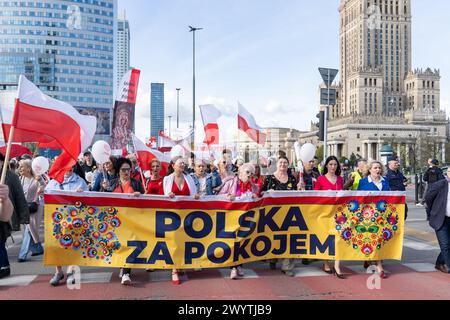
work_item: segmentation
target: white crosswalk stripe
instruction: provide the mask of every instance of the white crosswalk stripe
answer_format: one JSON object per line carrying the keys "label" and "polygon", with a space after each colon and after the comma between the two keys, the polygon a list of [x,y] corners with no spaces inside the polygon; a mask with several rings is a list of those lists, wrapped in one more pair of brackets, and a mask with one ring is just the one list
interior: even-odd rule
{"label": "white crosswalk stripe", "polygon": [[7,287],[5,286],[12,287],[23,286],[27,286],[36,279],[37,275],[26,275],[24,276],[16,276],[3,279],[0,280],[0,286],[2,286]]}
{"label": "white crosswalk stripe", "polygon": [[[172,275],[172,270],[160,270],[149,273],[149,278],[151,282],[169,282],[172,280],[171,273]],[[186,272],[183,275],[179,274],[179,279],[182,281],[189,281],[188,276]]]}
{"label": "white crosswalk stripe", "polygon": [[432,245],[412,239],[406,238],[404,240],[404,247],[407,247],[415,250],[422,251],[429,251],[440,250],[440,247],[436,245]]}
{"label": "white crosswalk stripe", "polygon": [[296,268],[292,271],[295,273],[295,277],[314,277],[329,276],[329,275],[319,268],[313,267],[298,267],[300,268]]}
{"label": "white crosswalk stripe", "polygon": [[[259,278],[259,276],[254,270],[250,269],[243,269],[244,273],[244,275],[243,279],[252,279]],[[230,275],[231,269],[219,269],[219,271],[222,277],[225,278],[230,278]]]}
{"label": "white crosswalk stripe", "polygon": [[112,272],[107,272],[109,273],[82,273],[81,276],[81,284],[85,284],[102,283],[109,283],[113,274]]}
{"label": "white crosswalk stripe", "polygon": [[417,272],[436,272],[435,265],[427,263],[406,263],[403,265]]}

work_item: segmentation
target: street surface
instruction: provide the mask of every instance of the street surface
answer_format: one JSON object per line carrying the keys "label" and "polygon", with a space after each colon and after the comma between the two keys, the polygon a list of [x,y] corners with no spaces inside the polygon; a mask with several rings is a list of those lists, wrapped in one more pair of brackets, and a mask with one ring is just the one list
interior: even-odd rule
{"label": "street surface", "polygon": [[361,262],[345,262],[343,270],[348,279],[340,280],[321,271],[322,263],[318,261],[306,267],[298,261],[295,278],[289,278],[281,273],[279,263],[276,271],[270,270],[269,264],[264,262],[245,264],[245,278],[240,280],[229,280],[229,269],[189,271],[182,277],[183,283],[179,286],[172,285],[170,271],[157,271],[148,273],[143,270],[132,270],[132,286],[121,286],[117,269],[82,268],[81,285],[79,290],[69,290],[65,284],[55,288],[49,286],[49,281],[54,272],[54,268],[43,268],[43,257],[30,257],[26,263],[18,263],[17,259],[22,237],[21,231],[14,234],[15,244],[8,240],[9,254],[13,276],[0,281],[0,300],[16,299],[95,300],[121,299],[126,300],[142,299],[167,300],[271,300],[370,299],[392,300],[401,299],[450,299],[450,275],[435,271],[435,261],[440,251],[434,232],[428,225],[423,207],[413,205],[413,189],[408,189],[409,217],[406,226],[406,235],[404,243],[403,261],[385,261],[385,268],[389,277],[377,284],[377,280],[367,282],[370,276],[365,272]]}

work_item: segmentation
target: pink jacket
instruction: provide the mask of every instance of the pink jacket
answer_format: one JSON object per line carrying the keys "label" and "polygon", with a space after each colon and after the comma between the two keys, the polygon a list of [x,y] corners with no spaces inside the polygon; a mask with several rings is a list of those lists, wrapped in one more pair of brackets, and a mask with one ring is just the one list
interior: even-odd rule
{"label": "pink jacket", "polygon": [[218,191],[218,195],[236,195],[237,189],[239,184],[239,180],[238,177],[234,176],[229,176],[222,180],[222,186],[219,192]]}

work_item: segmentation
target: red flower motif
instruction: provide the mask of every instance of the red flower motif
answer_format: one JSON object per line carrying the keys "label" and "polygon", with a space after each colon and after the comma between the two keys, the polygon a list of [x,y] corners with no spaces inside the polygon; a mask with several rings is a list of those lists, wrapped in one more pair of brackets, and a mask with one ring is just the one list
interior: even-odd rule
{"label": "red flower motif", "polygon": [[362,253],[366,255],[368,255],[372,254],[374,250],[372,246],[370,244],[366,243],[367,244],[364,244],[361,250]]}

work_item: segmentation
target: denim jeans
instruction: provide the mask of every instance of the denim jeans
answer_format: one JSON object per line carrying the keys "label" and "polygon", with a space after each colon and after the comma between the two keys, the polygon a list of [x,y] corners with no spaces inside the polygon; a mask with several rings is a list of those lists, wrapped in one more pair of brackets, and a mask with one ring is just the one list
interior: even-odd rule
{"label": "denim jeans", "polygon": [[10,266],[8,258],[8,254],[6,248],[6,242],[0,242],[0,269],[5,268]]}
{"label": "denim jeans", "polygon": [[19,254],[19,259],[27,260],[26,259],[29,251],[31,250],[31,252],[35,254],[42,253],[43,251],[42,245],[39,243],[36,244],[33,240],[28,226],[26,226],[24,232],[24,234],[21,248]]}
{"label": "denim jeans", "polygon": [[440,230],[436,231],[437,238],[441,249],[441,253],[439,257],[438,256],[437,264],[443,264],[444,261],[448,268],[450,268],[450,219],[448,216]]}

